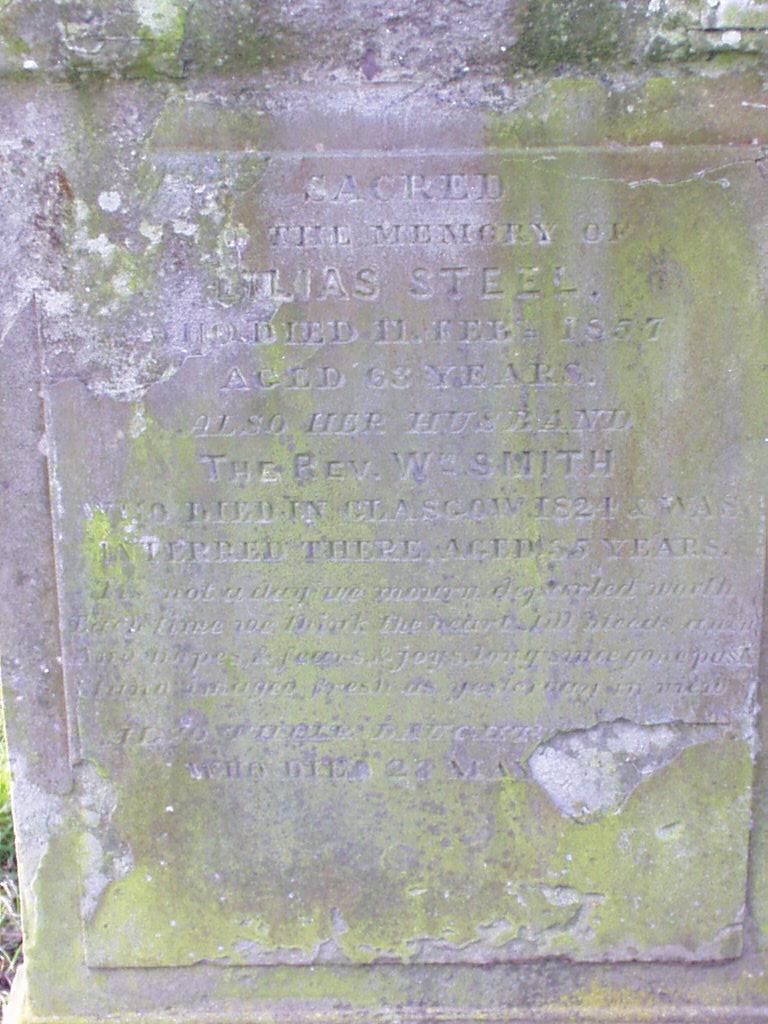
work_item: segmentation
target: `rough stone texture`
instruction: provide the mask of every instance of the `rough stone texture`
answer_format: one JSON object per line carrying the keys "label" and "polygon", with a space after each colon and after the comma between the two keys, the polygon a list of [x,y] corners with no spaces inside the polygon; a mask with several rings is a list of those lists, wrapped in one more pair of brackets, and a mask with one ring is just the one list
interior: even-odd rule
{"label": "rough stone texture", "polygon": [[768,344],[768,81],[764,69],[768,4],[533,0],[351,5],[162,0],[104,3],[0,0],[0,211],[7,241],[0,258],[0,478],[2,667],[24,902],[26,966],[17,983],[9,1020],[285,1020],[374,1021],[768,1018],[768,920],[760,666],[765,547],[764,496]]}
{"label": "rough stone texture", "polygon": [[42,70],[58,78],[77,79],[84,76],[181,78],[195,73],[224,70],[281,72],[295,81],[323,75],[332,83],[362,74],[368,80],[412,79],[418,84],[456,84],[482,76],[482,87],[495,95],[503,79],[528,69],[547,70],[575,65],[593,71],[597,67],[686,60],[702,56],[765,53],[768,4],[759,0],[639,0],[632,2],[600,0],[426,0],[415,7],[404,0],[386,4],[364,0],[345,10],[312,0],[120,0],[4,0],[0,8],[0,68],[7,75],[27,77]]}

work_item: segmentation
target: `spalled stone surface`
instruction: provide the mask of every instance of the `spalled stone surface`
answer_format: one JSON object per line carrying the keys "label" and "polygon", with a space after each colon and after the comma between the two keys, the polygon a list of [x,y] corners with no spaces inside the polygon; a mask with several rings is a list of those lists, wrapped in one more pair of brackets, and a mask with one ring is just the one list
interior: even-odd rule
{"label": "spalled stone surface", "polygon": [[486,1020],[768,1016],[765,970],[766,892],[760,662],[764,584],[768,222],[762,4],[559,2],[375,5],[188,3],[0,3],[0,207],[8,238],[0,275],[2,590],[3,674],[25,905],[26,961],[9,1013],[14,1021],[129,1019]]}
{"label": "spalled stone surface", "polygon": [[[590,729],[561,733],[535,750],[529,760],[532,778],[546,791],[558,809],[578,820],[586,820],[598,814],[618,811],[629,796],[646,777],[666,766],[688,746],[718,738],[718,726],[681,725],[674,723],[658,725],[640,725],[620,720],[616,722],[602,723]],[[676,824],[660,827],[666,836]]]}

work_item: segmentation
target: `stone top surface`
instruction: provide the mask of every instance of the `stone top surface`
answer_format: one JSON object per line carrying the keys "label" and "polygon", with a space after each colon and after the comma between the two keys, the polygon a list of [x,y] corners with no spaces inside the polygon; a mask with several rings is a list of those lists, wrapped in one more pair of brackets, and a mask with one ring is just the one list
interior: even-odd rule
{"label": "stone top surface", "polygon": [[493,102],[504,92],[504,83],[517,74],[575,68],[583,70],[746,55],[757,56],[765,53],[768,4],[758,0],[435,0],[417,4],[362,2],[349,5],[309,0],[108,0],[99,3],[82,0],[1,0],[0,7],[0,74],[10,76],[41,75],[72,79],[92,75],[162,79],[206,72],[265,72],[274,80],[409,80],[441,84],[459,92],[465,80],[481,82],[478,94]]}

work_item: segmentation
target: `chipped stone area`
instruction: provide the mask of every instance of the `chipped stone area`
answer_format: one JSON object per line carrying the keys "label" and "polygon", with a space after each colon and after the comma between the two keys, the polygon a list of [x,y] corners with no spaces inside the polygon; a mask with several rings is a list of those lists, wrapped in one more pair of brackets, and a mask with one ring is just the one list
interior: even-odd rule
{"label": "chipped stone area", "polygon": [[687,747],[719,738],[725,733],[723,726],[716,724],[692,724],[684,723],[640,724],[624,720],[616,720],[589,728],[562,732],[538,746],[528,760],[531,776],[543,789],[558,809],[577,821],[586,821],[598,815],[618,812],[629,796],[642,781],[666,766]]}
{"label": "chipped stone area", "polygon": [[[400,962],[485,964],[513,960],[542,954],[560,938],[576,942],[593,938],[589,923],[590,914],[605,898],[603,893],[581,892],[569,886],[523,885],[516,888],[516,903],[532,915],[531,924],[501,918],[476,925],[476,938],[461,943],[429,937],[407,939],[401,954],[394,955],[391,950],[367,944],[361,946],[359,952],[366,961],[372,963],[393,963]],[[255,965],[279,962],[297,965],[313,965],[327,963],[355,963],[358,958],[351,956],[339,941],[349,929],[338,909],[331,912],[331,936],[308,951],[297,948],[276,950],[252,940],[241,939],[234,943],[233,951],[239,962]],[[230,957],[223,957],[221,962],[231,962]]]}
{"label": "chipped stone area", "polygon": [[110,883],[128,874],[133,866],[133,860],[128,845],[117,838],[110,826],[110,821],[116,809],[118,796],[114,788],[104,776],[90,762],[80,762],[76,769],[77,788],[81,794],[80,802],[81,818],[84,830],[83,886],[82,905],[84,918],[88,920],[93,915],[106,888]]}

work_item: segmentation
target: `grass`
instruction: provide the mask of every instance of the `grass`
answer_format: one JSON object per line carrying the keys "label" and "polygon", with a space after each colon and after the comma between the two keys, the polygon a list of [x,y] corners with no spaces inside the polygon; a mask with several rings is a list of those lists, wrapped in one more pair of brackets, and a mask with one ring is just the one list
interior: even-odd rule
{"label": "grass", "polygon": [[14,837],[10,801],[10,775],[6,748],[2,733],[2,725],[0,721],[0,1007],[5,1004],[13,975],[21,960],[21,933]]}

